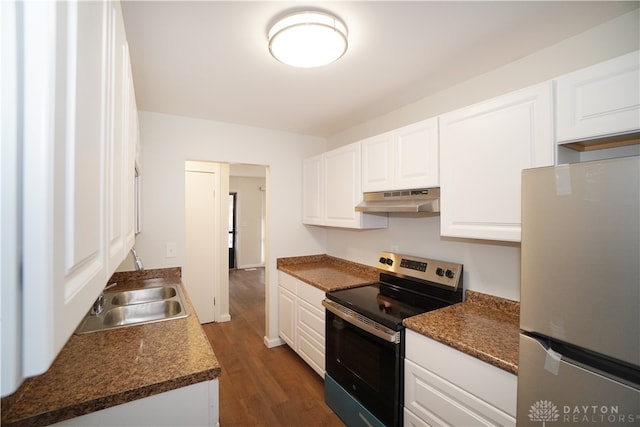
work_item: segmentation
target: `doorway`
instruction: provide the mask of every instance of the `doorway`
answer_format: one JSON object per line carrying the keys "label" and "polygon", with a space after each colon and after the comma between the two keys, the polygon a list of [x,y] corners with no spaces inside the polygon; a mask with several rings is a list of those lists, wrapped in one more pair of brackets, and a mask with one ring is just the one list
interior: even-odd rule
{"label": "doorway", "polygon": [[228,231],[229,262],[229,269],[236,269],[236,246],[237,238],[236,240],[237,228],[237,192],[233,192],[229,194],[228,204],[229,206]]}
{"label": "doorway", "polygon": [[[266,206],[266,166],[239,164],[229,164],[229,215],[228,244],[230,252],[229,269],[235,268],[239,270],[264,267],[265,258]],[[232,245],[234,254],[234,264],[231,263]],[[232,200],[232,194],[236,195]]]}
{"label": "doorway", "polygon": [[[267,229],[268,218],[267,209],[268,166],[197,161],[187,160],[185,164],[185,218],[186,222],[185,243],[185,263],[183,269],[183,279],[190,295],[197,295],[194,305],[201,323],[229,321],[229,268],[232,264],[237,269],[244,269],[264,267],[266,255]],[[228,226],[232,209],[230,196],[235,192],[235,225]],[[229,257],[233,253],[233,264]],[[216,194],[225,196],[216,198]]]}

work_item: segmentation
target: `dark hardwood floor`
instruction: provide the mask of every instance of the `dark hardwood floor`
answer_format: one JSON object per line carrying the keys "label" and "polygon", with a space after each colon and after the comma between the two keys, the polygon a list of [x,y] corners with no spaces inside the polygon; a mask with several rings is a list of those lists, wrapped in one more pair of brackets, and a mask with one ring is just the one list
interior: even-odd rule
{"label": "dark hardwood floor", "polygon": [[221,365],[222,371],[220,378],[220,427],[237,426],[345,426],[324,402],[324,382],[294,351],[285,345],[269,349],[264,345],[265,325],[264,269],[251,270],[231,270],[229,282],[230,322],[204,324],[203,328]]}

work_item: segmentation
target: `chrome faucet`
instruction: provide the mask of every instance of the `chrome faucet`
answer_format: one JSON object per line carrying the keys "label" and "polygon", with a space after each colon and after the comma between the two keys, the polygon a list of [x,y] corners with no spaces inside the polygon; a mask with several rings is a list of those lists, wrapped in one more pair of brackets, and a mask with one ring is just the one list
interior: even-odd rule
{"label": "chrome faucet", "polygon": [[[93,305],[89,313],[94,316],[99,316],[103,312],[104,308],[104,290],[106,290],[117,285],[117,283],[113,283],[113,284],[106,286],[96,300]],[[143,271],[143,265],[134,248],[132,246],[131,252],[134,259],[135,271]]]}
{"label": "chrome faucet", "polygon": [[117,283],[113,283],[111,284],[106,286],[96,300],[93,305],[90,311],[90,314],[94,316],[99,316],[102,312],[104,309],[104,290],[110,289],[111,288],[117,285]]}
{"label": "chrome faucet", "polygon": [[132,254],[134,259],[134,263],[136,271],[142,271],[144,270],[142,262],[138,256],[134,248],[132,246],[131,251]]}

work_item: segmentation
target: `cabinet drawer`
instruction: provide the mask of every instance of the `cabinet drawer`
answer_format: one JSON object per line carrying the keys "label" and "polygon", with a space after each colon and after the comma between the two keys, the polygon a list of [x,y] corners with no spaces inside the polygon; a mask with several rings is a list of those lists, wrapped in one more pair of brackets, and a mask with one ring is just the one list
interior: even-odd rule
{"label": "cabinet drawer", "polygon": [[[510,415],[515,416],[516,410],[517,376],[455,349],[419,334],[411,330],[406,331],[406,358],[420,366],[426,368],[438,376],[456,385],[474,395],[480,397],[485,401]],[[491,387],[486,386],[491,383]]]}
{"label": "cabinet drawer", "polygon": [[405,360],[405,407],[429,425],[445,425],[504,426],[510,426],[515,425],[515,419],[511,416],[496,408],[468,392],[408,360]]}
{"label": "cabinet drawer", "polygon": [[298,326],[303,329],[318,341],[324,344],[325,338],[325,314],[303,300],[298,300],[298,311],[297,316]]}
{"label": "cabinet drawer", "polygon": [[299,280],[290,275],[285,273],[279,272],[279,285],[295,295],[297,294],[297,284]]}
{"label": "cabinet drawer", "polygon": [[324,378],[325,366],[325,351],[324,344],[321,344],[300,328],[298,328],[298,344],[297,351],[301,358],[313,368],[320,376]]}
{"label": "cabinet drawer", "polygon": [[404,418],[403,427],[431,427],[427,423],[405,407],[403,411],[403,420]]}
{"label": "cabinet drawer", "polygon": [[300,281],[298,286],[297,293],[298,297],[304,300],[319,310],[324,312],[324,308],[321,303],[325,297],[325,292],[320,289],[306,283]]}

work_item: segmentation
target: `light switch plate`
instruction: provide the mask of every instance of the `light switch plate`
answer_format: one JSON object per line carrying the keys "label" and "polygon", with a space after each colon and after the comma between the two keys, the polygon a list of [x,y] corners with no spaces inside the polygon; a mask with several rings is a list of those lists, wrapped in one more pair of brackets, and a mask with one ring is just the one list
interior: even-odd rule
{"label": "light switch plate", "polygon": [[175,258],[177,255],[176,243],[174,242],[167,242],[166,245],[166,255],[165,253],[166,258]]}

